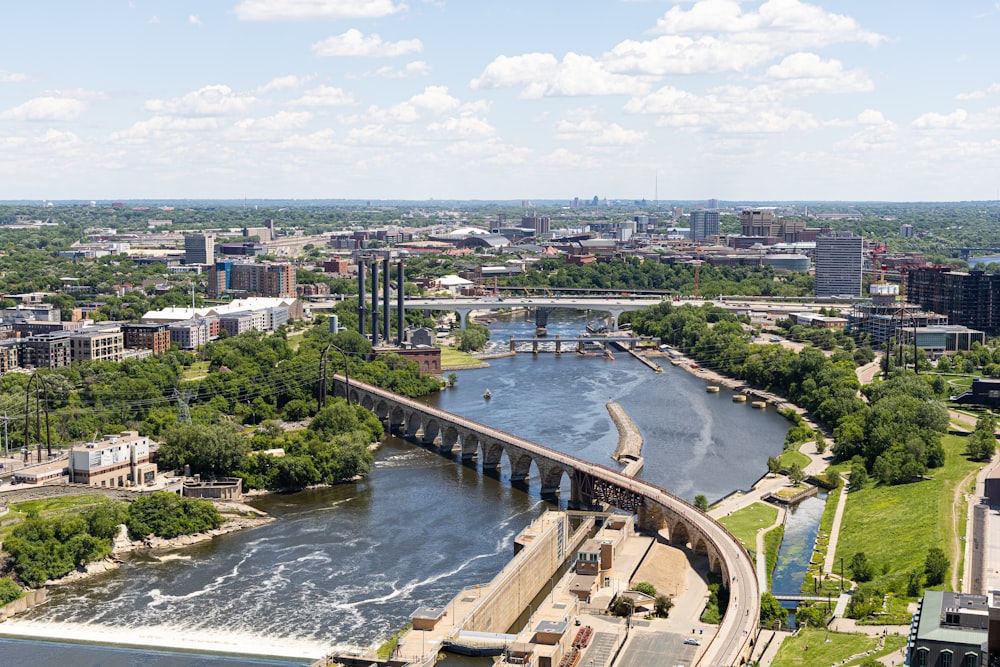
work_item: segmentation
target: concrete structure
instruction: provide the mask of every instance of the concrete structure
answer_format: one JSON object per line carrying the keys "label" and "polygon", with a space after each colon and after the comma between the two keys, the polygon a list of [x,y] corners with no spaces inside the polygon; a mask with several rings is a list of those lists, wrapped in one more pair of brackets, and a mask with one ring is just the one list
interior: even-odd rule
{"label": "concrete structure", "polygon": [[22,363],[25,367],[38,368],[56,368],[69,366],[71,362],[71,346],[69,338],[69,332],[54,332],[32,336],[23,340],[22,357]]}
{"label": "concrete structure", "polygon": [[[212,333],[212,323],[208,318],[199,319],[176,322],[168,325],[171,343],[176,343],[181,349],[190,350],[198,349],[214,337]],[[217,326],[219,318],[213,318]]]}
{"label": "concrete structure", "polygon": [[1000,379],[988,378],[978,378],[973,379],[970,391],[965,392],[955,397],[954,401],[961,404],[971,404],[991,407],[996,408],[1000,408]]}
{"label": "concrete structure", "polygon": [[994,335],[1000,334],[1000,274],[989,274],[982,271],[957,271],[938,267],[913,269],[907,273],[908,298],[926,309],[941,313],[948,317],[948,323],[962,325]]}
{"label": "concrete structure", "polygon": [[294,265],[285,263],[251,263],[224,261],[215,263],[208,271],[208,296],[218,297],[225,293],[236,292],[273,297],[296,297],[296,279]]}
{"label": "concrete structure", "polygon": [[6,340],[0,340],[0,375],[7,373],[14,369],[21,367],[22,351],[21,341],[14,339],[8,339]]}
{"label": "concrete structure", "polygon": [[703,241],[710,237],[717,236],[720,231],[720,214],[718,210],[695,209],[691,212],[690,217],[691,241],[696,242]]}
{"label": "concrete structure", "polygon": [[132,349],[139,348],[151,350],[153,354],[159,354],[170,349],[170,333],[167,324],[146,324],[128,323],[121,325],[125,349]]}
{"label": "concrete structure", "polygon": [[924,350],[933,358],[946,354],[969,350],[974,342],[985,344],[986,337],[984,332],[971,329],[958,325],[947,325],[943,326],[903,327],[899,333],[903,344],[912,344],[915,336],[917,347]]}
{"label": "concrete structure", "polygon": [[618,318],[623,312],[640,310],[663,302],[662,298],[624,298],[580,297],[536,297],[505,296],[501,298],[495,297],[477,297],[442,299],[406,299],[403,309],[434,310],[445,310],[454,311],[458,314],[462,329],[466,328],[468,316],[472,311],[484,311],[514,308],[563,308],[600,311],[609,313],[612,320],[612,330],[617,329]]}
{"label": "concrete structure", "polygon": [[185,478],[181,490],[181,496],[204,499],[239,501],[243,499],[242,488],[242,478],[225,477],[209,481],[203,481],[199,479]]}
{"label": "concrete structure", "polygon": [[195,264],[202,265],[209,264],[214,261],[214,239],[211,235],[203,234],[184,234],[184,264],[191,265]]}
{"label": "concrete structure", "polygon": [[913,667],[989,667],[986,645],[990,615],[986,596],[926,590],[917,611],[914,615],[907,647],[907,665]]}
{"label": "concrete structure", "polygon": [[156,465],[150,462],[151,440],[135,431],[126,431],[117,435],[107,436],[101,441],[72,447],[70,451],[69,466],[70,482],[93,486],[116,488],[154,483],[156,476]]}
{"label": "concrete structure", "polygon": [[899,338],[901,329],[906,326],[929,327],[939,327],[948,325],[947,316],[923,310],[919,305],[898,300],[900,286],[893,284],[874,284],[870,286],[871,300],[862,302],[855,302],[847,315],[849,332],[856,335],[868,335],[873,345],[885,345],[893,338]]}
{"label": "concrete structure", "polygon": [[847,318],[837,317],[825,316],[810,312],[800,312],[791,314],[790,318],[794,323],[806,326],[836,330],[844,330],[848,322]]}
{"label": "concrete structure", "polygon": [[816,240],[815,263],[815,294],[816,298],[843,296],[861,296],[863,261],[863,238],[848,232],[837,232],[819,236]]}
{"label": "concrete structure", "polygon": [[[351,380],[349,401],[371,410],[394,432],[436,448],[450,457],[456,454],[465,462],[478,459],[485,474],[497,474],[504,456],[509,460],[511,484],[525,484],[533,467],[539,473],[542,497],[558,495],[564,477],[568,477],[570,486],[569,508],[603,508],[611,506],[636,517],[636,524],[642,531],[667,533],[672,544],[689,545],[693,551],[707,557],[709,569],[720,574],[722,581],[730,590],[730,604],[717,633],[704,649],[701,665],[737,665],[748,656],[759,620],[760,594],[754,564],[741,544],[717,522],[682,499],[644,481],[632,479],[607,467],[596,465],[518,437],[356,380]],[[344,395],[345,379],[335,375],[335,390]]]}
{"label": "concrete structure", "polygon": [[156,311],[150,311],[143,315],[142,323],[160,323],[169,324],[186,320],[214,317],[246,310],[252,311],[281,308],[287,308],[289,318],[298,319],[303,318],[303,311],[302,306],[298,299],[293,297],[250,297],[242,299],[235,299],[227,304],[207,306],[198,308],[172,307]]}
{"label": "concrete structure", "polygon": [[90,328],[72,332],[69,337],[71,346],[71,360],[75,362],[92,361],[109,361],[120,362],[124,357],[124,338],[119,326]]}

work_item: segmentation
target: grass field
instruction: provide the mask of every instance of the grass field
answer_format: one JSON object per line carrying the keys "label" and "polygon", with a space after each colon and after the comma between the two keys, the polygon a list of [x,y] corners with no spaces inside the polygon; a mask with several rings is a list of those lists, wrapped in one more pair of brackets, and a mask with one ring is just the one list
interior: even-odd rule
{"label": "grass field", "polygon": [[[824,629],[804,628],[796,636],[787,638],[782,644],[772,665],[774,667],[790,667],[828,665],[840,665],[843,661],[876,648],[879,639],[866,635],[829,632]],[[905,638],[896,636],[886,637],[885,647],[875,655],[884,655],[897,650],[905,644]],[[851,665],[857,664],[862,658],[845,663]]]}
{"label": "grass field", "polygon": [[784,450],[778,458],[783,469],[788,470],[793,463],[798,463],[800,467],[804,469],[810,462],[810,460],[808,456],[796,450]]}
{"label": "grass field", "polygon": [[112,502],[109,498],[103,496],[86,494],[88,495],[65,496],[15,503],[10,504],[10,512],[3,516],[0,522],[0,540],[7,537],[14,525],[20,522],[30,513],[35,512],[42,517],[49,516],[71,511],[77,511]]}
{"label": "grass field", "polygon": [[765,545],[766,565],[768,582],[771,582],[774,570],[776,566],[777,557],[784,534],[784,526],[780,525],[765,534]]}
{"label": "grass field", "polygon": [[915,549],[913,545],[941,545],[949,556],[952,568],[960,567],[961,554],[958,550],[960,530],[964,529],[965,507],[961,492],[958,498],[962,505],[956,508],[954,502],[957,485],[982,464],[967,460],[962,453],[965,446],[965,437],[950,435],[942,438],[946,454],[945,466],[928,472],[933,478],[918,482],[893,486],[872,485],[849,495],[837,547],[837,556],[849,561],[856,552],[863,552],[873,562],[877,573],[888,572],[875,578],[893,576],[913,570],[922,570],[927,546]]}
{"label": "grass field", "polygon": [[210,362],[208,361],[198,361],[185,368],[181,377],[182,382],[201,379],[208,374]]}
{"label": "grass field", "polygon": [[757,502],[718,520],[752,553],[756,553],[756,536],[759,530],[771,526],[777,518],[778,512],[777,508],[761,502]]}
{"label": "grass field", "polygon": [[459,351],[457,348],[449,347],[441,347],[441,362],[442,370],[446,370],[453,368],[470,366],[483,365],[482,361],[464,352]]}

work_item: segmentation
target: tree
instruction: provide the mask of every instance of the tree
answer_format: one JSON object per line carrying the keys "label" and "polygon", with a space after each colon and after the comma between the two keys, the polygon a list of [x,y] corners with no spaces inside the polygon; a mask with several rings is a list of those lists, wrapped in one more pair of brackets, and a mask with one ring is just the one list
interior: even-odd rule
{"label": "tree", "polygon": [[167,432],[159,452],[160,461],[166,466],[175,469],[183,469],[185,465],[189,465],[192,473],[197,473],[210,478],[226,476],[239,468],[248,449],[248,442],[233,425],[223,424],[181,424]]}
{"label": "tree", "polygon": [[974,431],[967,436],[965,453],[971,460],[984,461],[990,460],[996,451],[996,438],[995,434],[996,424],[996,418],[991,412],[985,412],[978,418]]}
{"label": "tree", "polygon": [[707,497],[703,494],[697,494],[694,499],[694,506],[702,511],[707,511],[708,507],[708,502]]}
{"label": "tree", "polygon": [[762,625],[769,626],[778,621],[784,622],[788,612],[782,607],[780,602],[769,592],[764,591],[761,596],[760,607],[760,621]]}
{"label": "tree", "polygon": [[874,577],[874,566],[867,558],[865,552],[859,552],[854,554],[850,562],[850,567],[853,579],[859,582],[868,582]]}
{"label": "tree", "polygon": [[933,547],[929,549],[925,562],[925,571],[928,586],[935,586],[944,582],[950,563],[943,550],[938,547]]}
{"label": "tree", "polygon": [[852,461],[850,472],[850,490],[853,492],[861,490],[867,483],[868,477],[863,460],[856,456],[856,460]]}
{"label": "tree", "polygon": [[654,602],[654,616],[661,618],[667,618],[674,604],[672,599],[665,595],[657,595]]}
{"label": "tree", "polygon": [[651,597],[656,597],[656,589],[654,585],[648,582],[641,582],[636,584],[632,588],[632,590],[642,593]]}
{"label": "tree", "polygon": [[767,460],[767,464],[769,473],[773,475],[778,473],[781,469],[781,465],[779,457],[769,456]]}
{"label": "tree", "polygon": [[789,479],[792,481],[794,486],[798,486],[804,479],[804,473],[801,466],[797,461],[789,466],[788,475]]}
{"label": "tree", "polygon": [[824,474],[823,480],[826,486],[831,489],[835,489],[840,487],[842,481],[839,472],[832,468],[828,468]]}
{"label": "tree", "polygon": [[823,627],[826,623],[826,617],[824,611],[818,606],[800,605],[796,610],[796,623],[800,626],[804,625],[812,627]]}

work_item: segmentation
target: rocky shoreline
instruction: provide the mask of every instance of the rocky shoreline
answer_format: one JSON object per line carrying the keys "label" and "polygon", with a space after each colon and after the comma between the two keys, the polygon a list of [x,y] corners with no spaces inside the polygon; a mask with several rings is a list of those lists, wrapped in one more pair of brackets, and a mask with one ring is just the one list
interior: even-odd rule
{"label": "rocky shoreline", "polygon": [[277,520],[262,511],[242,503],[226,502],[219,502],[215,505],[227,519],[223,525],[217,528],[190,535],[183,535],[168,539],[152,536],[136,541],[129,540],[127,533],[122,525],[119,535],[113,542],[111,555],[99,561],[91,562],[60,578],[47,581],[44,586],[56,586],[74,582],[115,569],[123,563],[121,556],[128,553],[144,551],[148,552],[169,551],[208,541],[216,537],[265,524]]}

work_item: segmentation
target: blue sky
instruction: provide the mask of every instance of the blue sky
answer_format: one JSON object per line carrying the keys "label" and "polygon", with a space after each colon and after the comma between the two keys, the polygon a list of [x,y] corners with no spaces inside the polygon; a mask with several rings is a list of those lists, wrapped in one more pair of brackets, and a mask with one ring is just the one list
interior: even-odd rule
{"label": "blue sky", "polygon": [[4,41],[0,42],[0,199],[259,198],[483,199],[625,198],[763,200],[993,200],[1000,190],[1000,2],[972,0],[699,0],[576,0],[36,0],[3,4]]}

